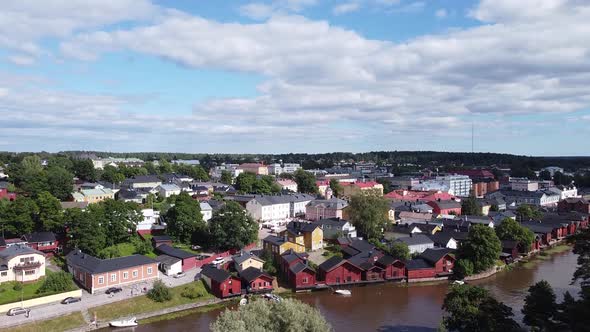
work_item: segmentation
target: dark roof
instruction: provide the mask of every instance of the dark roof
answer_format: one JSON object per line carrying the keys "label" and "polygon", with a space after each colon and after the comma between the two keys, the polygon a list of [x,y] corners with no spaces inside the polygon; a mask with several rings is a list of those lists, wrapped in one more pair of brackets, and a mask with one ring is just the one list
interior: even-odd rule
{"label": "dark roof", "polygon": [[238,265],[243,263],[245,261],[250,258],[257,260],[264,263],[264,260],[260,258],[252,253],[247,253],[241,252],[241,253],[232,257],[232,258],[236,264],[237,263]]}
{"label": "dark roof", "polygon": [[291,271],[296,274],[306,269],[308,269],[313,272],[315,273],[315,270],[310,266],[301,262],[299,262],[297,263],[292,265],[290,268]]}
{"label": "dark roof", "polygon": [[131,178],[129,178],[125,180],[125,182],[130,183],[145,183],[158,182],[162,182],[162,180],[158,177],[154,175],[138,175]]}
{"label": "dark roof", "polygon": [[333,228],[341,228],[345,226],[345,225],[348,221],[343,219],[337,218],[330,218],[326,219],[321,219],[317,221],[313,222],[320,225],[328,225]]}
{"label": "dark roof", "polygon": [[291,233],[297,234],[301,232],[312,232],[317,228],[321,227],[321,224],[315,223],[303,222],[293,221],[286,225],[287,230]]}
{"label": "dark roof", "polygon": [[410,234],[413,229],[418,226],[412,224],[411,228],[409,224],[404,224],[402,225],[395,225],[391,226],[386,230],[389,232],[397,233],[402,234]]}
{"label": "dark roof", "polygon": [[37,232],[29,234],[23,235],[22,239],[30,243],[45,242],[49,242],[56,241],[56,238],[54,233],[50,232]]}
{"label": "dark roof", "polygon": [[36,254],[45,255],[41,252],[33,249],[25,245],[21,245],[17,244],[18,245],[13,245],[1,251],[0,252],[0,260],[7,260],[20,255],[31,254]]}
{"label": "dark roof", "polygon": [[434,265],[437,262],[446,255],[453,251],[451,249],[443,248],[430,248],[425,250],[421,255],[420,253],[420,258],[421,258]]}
{"label": "dark roof", "polygon": [[139,198],[140,194],[135,190],[129,189],[121,189],[117,194],[119,199],[135,199]]}
{"label": "dark roof", "polygon": [[290,249],[282,254],[282,259],[288,263],[290,263],[294,261],[299,259],[302,260],[306,260],[308,256],[308,254],[306,253],[297,253]]}
{"label": "dark roof", "polygon": [[263,241],[271,243],[278,246],[283,245],[281,244],[285,243],[285,238],[276,236],[270,235],[263,239]]}
{"label": "dark roof", "polygon": [[181,259],[185,259],[198,256],[196,254],[185,251],[180,249],[174,248],[166,244],[164,244],[155,248],[155,249],[163,254],[164,254]]}
{"label": "dark roof", "polygon": [[430,239],[437,245],[444,246],[446,246],[451,239],[455,237],[453,237],[453,232],[438,232],[432,235],[429,235]]}
{"label": "dark roof", "polygon": [[521,225],[529,229],[535,233],[551,233],[554,227],[553,226],[540,223],[536,222],[522,222]]}
{"label": "dark roof", "polygon": [[85,254],[78,250],[74,250],[66,256],[68,263],[72,265],[77,266],[86,270],[91,273],[101,273],[139,266],[148,264],[157,263],[157,261],[151,258],[141,255],[134,255],[110,259],[100,259],[87,254]]}
{"label": "dark roof", "polygon": [[421,258],[417,258],[406,262],[406,266],[407,270],[429,269],[434,267],[431,265],[425,260]]}
{"label": "dark roof", "polygon": [[403,237],[396,240],[396,241],[405,243],[405,244],[409,246],[414,245],[427,244],[434,243],[429,237],[423,234],[419,233],[415,234],[411,235],[413,236]]}
{"label": "dark roof", "polygon": [[439,201],[431,201],[431,203],[435,204],[441,209],[454,209],[461,208],[461,203],[458,202],[453,200],[443,200]]}
{"label": "dark roof", "polygon": [[390,265],[399,260],[389,255],[385,255],[383,256],[377,260],[377,263],[386,266]]}
{"label": "dark roof", "polygon": [[250,267],[240,272],[240,277],[249,283],[256,279],[260,277],[265,276],[272,279],[272,277],[261,270],[253,267]]}
{"label": "dark roof", "polygon": [[202,270],[201,274],[209,278],[218,282],[222,282],[226,280],[231,277],[231,275],[228,271],[209,266],[210,265],[205,265]]}
{"label": "dark roof", "polygon": [[409,228],[412,229],[413,227],[417,227],[423,232],[430,233],[439,225],[433,224],[426,224],[412,223]]}
{"label": "dark roof", "polygon": [[179,262],[181,262],[181,260],[175,257],[170,256],[166,255],[160,255],[156,257],[156,261],[157,261],[164,264],[169,265],[169,266]]}
{"label": "dark roof", "polygon": [[351,247],[357,250],[358,251],[367,251],[372,250],[376,247],[375,246],[369,242],[365,240],[356,238],[351,238],[351,242],[349,243],[349,247]]}
{"label": "dark roof", "polygon": [[353,256],[359,253],[360,253],[360,251],[354,248],[347,246],[343,247],[341,247],[341,251],[348,256]]}
{"label": "dark roof", "polygon": [[155,235],[157,236],[152,236],[152,241],[158,242],[163,241],[172,241],[172,238],[170,236],[166,235]]}
{"label": "dark roof", "polygon": [[338,266],[344,262],[343,258],[337,256],[333,256],[318,266],[318,268],[325,271],[329,271]]}

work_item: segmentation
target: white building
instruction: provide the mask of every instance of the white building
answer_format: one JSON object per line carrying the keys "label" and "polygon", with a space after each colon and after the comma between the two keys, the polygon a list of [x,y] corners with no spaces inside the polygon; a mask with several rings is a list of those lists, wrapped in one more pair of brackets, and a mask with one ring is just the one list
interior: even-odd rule
{"label": "white building", "polygon": [[539,185],[537,181],[530,180],[527,178],[510,178],[509,180],[511,187],[512,190],[521,191],[535,191],[539,190]]}
{"label": "white building", "polygon": [[161,197],[167,198],[174,195],[179,195],[181,192],[181,188],[175,184],[162,184],[155,188],[160,196]]}
{"label": "white building", "polygon": [[8,281],[29,282],[37,280],[45,275],[45,255],[41,252],[22,244],[10,246],[0,252],[0,284]]}
{"label": "white building", "polygon": [[548,191],[554,192],[560,196],[560,200],[573,197],[579,197],[577,188],[573,185],[567,186],[559,185],[561,186],[557,186],[549,188]]}
{"label": "white building", "polygon": [[298,191],[298,187],[296,182],[292,180],[288,179],[279,179],[276,181],[279,186],[280,186],[282,190],[288,190],[293,192],[297,192]]}
{"label": "white building", "polygon": [[205,221],[209,221],[212,217],[213,210],[211,206],[206,202],[201,202],[200,205],[200,207],[204,222]]}
{"label": "white building", "polygon": [[313,196],[305,194],[285,194],[283,195],[259,195],[237,196],[236,195],[235,200],[243,203],[245,202],[245,207],[248,212],[254,219],[262,222],[269,221],[275,221],[284,220],[305,214],[306,209],[306,205],[314,199]]}
{"label": "white building", "polygon": [[429,191],[437,191],[444,192],[460,197],[467,197],[470,195],[472,187],[472,181],[469,176],[463,175],[458,175],[454,174],[456,175],[439,176],[434,179],[428,180],[423,181],[417,185],[412,186],[412,190]]}
{"label": "white building", "polygon": [[143,216],[143,220],[136,225],[136,230],[141,233],[147,233],[154,230],[161,230],[166,227],[160,225],[159,222],[160,216],[160,212],[156,210],[150,209],[142,209],[141,212]]}
{"label": "white building", "polygon": [[92,162],[95,169],[104,169],[104,167],[108,165],[116,167],[120,164],[124,164],[131,167],[138,167],[143,165],[144,161],[140,159],[136,158],[120,158],[109,157],[103,158],[92,159]]}
{"label": "white building", "polygon": [[420,254],[426,250],[430,248],[434,248],[434,242],[428,236],[419,233],[415,233],[410,236],[398,238],[396,241],[404,243],[409,247],[410,254]]}
{"label": "white building", "polygon": [[243,169],[238,168],[240,164],[221,164],[223,165],[216,166],[210,170],[210,176],[213,178],[221,178],[222,172],[225,171],[229,171],[232,176],[232,178],[236,178],[239,175],[244,172]]}
{"label": "white building", "polygon": [[281,165],[280,163],[275,163],[268,165],[268,173],[271,175],[278,175],[282,173],[286,173],[291,174],[301,168],[300,164],[294,163],[285,163]]}

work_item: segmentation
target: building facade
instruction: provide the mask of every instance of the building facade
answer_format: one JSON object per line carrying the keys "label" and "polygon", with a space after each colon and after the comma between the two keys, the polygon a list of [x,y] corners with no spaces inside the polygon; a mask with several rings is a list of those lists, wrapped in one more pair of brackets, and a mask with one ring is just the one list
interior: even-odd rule
{"label": "building facade", "polygon": [[44,276],[45,276],[45,255],[39,251],[22,244],[17,244],[0,251],[0,284],[8,281],[29,282],[35,281]]}

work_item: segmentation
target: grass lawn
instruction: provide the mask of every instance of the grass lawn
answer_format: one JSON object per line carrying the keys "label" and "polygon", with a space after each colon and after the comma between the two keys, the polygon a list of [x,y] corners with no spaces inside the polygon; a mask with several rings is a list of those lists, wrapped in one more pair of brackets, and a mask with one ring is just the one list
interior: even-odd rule
{"label": "grass lawn", "polygon": [[196,254],[201,254],[202,252],[200,251],[191,249],[191,246],[189,245],[177,243],[173,244],[173,247],[184,250],[185,251],[190,252]]}
{"label": "grass lawn", "polygon": [[[56,292],[51,293],[37,294],[37,290],[41,287],[46,277],[44,277],[33,283],[7,282],[0,285],[0,304],[5,304],[9,303],[18,302],[21,300],[21,293],[24,301],[26,300],[49,295],[54,294]],[[15,290],[14,287],[16,283],[22,284],[23,290]],[[46,276],[55,273],[47,269],[46,270]],[[72,283],[72,290],[77,289],[77,287]]]}
{"label": "grass lawn", "polygon": [[170,320],[187,316],[196,313],[203,313],[208,312],[214,310],[222,309],[227,306],[227,303],[216,303],[218,304],[213,304],[201,307],[180,311],[158,316],[147,318],[139,321],[140,324],[147,324],[166,320]]}
{"label": "grass lawn", "polygon": [[116,319],[114,318],[126,317],[142,313],[154,311],[185,304],[200,302],[214,298],[214,296],[205,290],[206,295],[195,300],[187,298],[181,296],[183,289],[188,286],[193,286],[205,288],[205,286],[202,281],[176,287],[170,289],[172,294],[172,300],[161,303],[153,301],[144,295],[126,300],[100,306],[89,310],[91,317],[96,312],[98,319],[102,321]]}
{"label": "grass lawn", "polygon": [[87,324],[82,316],[81,312],[78,312],[66,315],[54,319],[42,321],[4,329],[0,329],[0,332],[35,332],[39,331],[50,332],[55,332],[64,331],[84,326]]}
{"label": "grass lawn", "polygon": [[121,243],[107,248],[117,248],[117,250],[121,257],[129,256],[134,254],[136,250],[134,245],[131,243]]}
{"label": "grass lawn", "polygon": [[571,249],[572,247],[568,245],[564,244],[560,244],[544,251],[547,254],[553,254],[558,253],[565,252]]}

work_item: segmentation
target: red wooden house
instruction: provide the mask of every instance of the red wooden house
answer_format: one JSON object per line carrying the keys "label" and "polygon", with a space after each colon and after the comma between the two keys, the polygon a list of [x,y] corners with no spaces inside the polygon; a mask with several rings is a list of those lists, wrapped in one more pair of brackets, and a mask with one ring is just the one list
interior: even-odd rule
{"label": "red wooden house", "polygon": [[362,280],[366,281],[370,281],[383,280],[383,268],[378,265],[375,265],[376,261],[384,254],[377,250],[374,251],[365,251],[358,254],[348,259],[348,262],[362,269]]}
{"label": "red wooden house", "polygon": [[33,233],[27,234],[21,237],[22,240],[26,241],[28,246],[34,249],[42,252],[46,254],[52,254],[58,251],[59,243],[54,233],[50,232],[37,232]]}
{"label": "red wooden house", "polygon": [[153,235],[151,239],[152,246],[155,248],[165,244],[171,246],[172,246],[173,242],[171,237],[167,235]]}
{"label": "red wooden house", "polygon": [[356,283],[362,281],[362,269],[341,258],[341,257],[334,256],[329,259],[320,265],[319,264],[317,279],[328,285],[334,285],[350,283]]}
{"label": "red wooden house", "polygon": [[157,252],[161,254],[173,257],[182,260],[182,271],[185,272],[192,269],[196,268],[196,261],[197,255],[180,249],[174,248],[167,244],[162,244],[155,248]]}
{"label": "red wooden house", "polygon": [[381,267],[383,271],[382,278],[386,280],[390,280],[403,279],[406,274],[406,270],[405,263],[400,260],[396,259],[393,257],[388,255],[384,255],[377,260],[375,264],[380,267]]}
{"label": "red wooden house", "polygon": [[502,248],[502,252],[500,256],[501,259],[507,263],[509,263],[513,261],[519,257],[520,253],[520,247],[518,241],[508,240],[505,240],[501,241]]}
{"label": "red wooden house", "polygon": [[269,292],[273,290],[273,284],[274,278],[261,270],[253,267],[250,267],[240,272],[240,276],[247,289],[248,293],[254,293]]}
{"label": "red wooden house", "polygon": [[543,224],[539,222],[524,222],[520,224],[529,229],[540,237],[540,245],[545,246],[549,245],[553,238],[552,234],[553,232],[553,227],[549,225]]}
{"label": "red wooden house", "polygon": [[442,214],[449,215],[453,214],[457,215],[461,215],[461,203],[454,200],[438,200],[436,201],[430,201],[426,203],[433,208],[433,213],[438,214]]}
{"label": "red wooden house", "polygon": [[206,283],[212,293],[216,296],[220,298],[224,298],[241,295],[241,280],[238,278],[233,276],[227,271],[208,266],[205,266],[201,272],[201,276],[202,280]]}
{"label": "red wooden house", "polygon": [[289,274],[288,280],[291,287],[295,290],[307,289],[312,288],[316,286],[316,271],[311,267],[305,263],[300,261],[290,266],[288,274]]}
{"label": "red wooden house", "polygon": [[282,276],[288,280],[289,276],[288,272],[291,266],[299,262],[303,262],[307,261],[308,257],[308,253],[298,253],[290,249],[286,251],[281,255],[280,262],[280,271],[279,271]]}
{"label": "red wooden house", "polygon": [[17,194],[15,193],[7,192],[9,191],[5,188],[1,189],[0,190],[0,199],[8,199],[9,201],[13,201],[17,198],[16,197]]}
{"label": "red wooden house", "polygon": [[450,275],[454,266],[455,259],[450,254],[451,250],[446,248],[431,248],[426,250],[416,259],[410,260],[407,264],[407,276],[408,280],[415,279],[440,277]]}
{"label": "red wooden house", "polygon": [[584,198],[578,197],[570,197],[572,198],[567,198],[559,202],[558,203],[558,212],[568,212],[575,211],[587,214],[590,214],[590,202]]}

